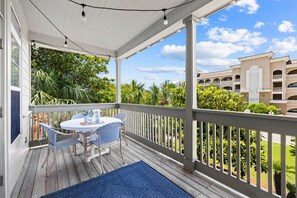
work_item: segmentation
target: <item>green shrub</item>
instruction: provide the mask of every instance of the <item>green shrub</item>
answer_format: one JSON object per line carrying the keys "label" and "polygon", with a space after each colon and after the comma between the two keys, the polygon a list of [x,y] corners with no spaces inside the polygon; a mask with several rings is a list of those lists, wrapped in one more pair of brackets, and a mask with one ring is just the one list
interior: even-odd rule
{"label": "green shrub", "polygon": [[254,109],[257,104],[253,102],[254,103],[250,103],[244,110],[248,109],[252,112],[254,112]]}
{"label": "green shrub", "polygon": [[277,107],[273,105],[269,105],[271,106],[268,106],[268,111],[271,111],[271,109],[274,113],[274,115],[278,115],[279,113],[279,111]]}
{"label": "green shrub", "polygon": [[259,113],[268,114],[269,111],[267,107],[264,103],[258,103],[260,104],[256,104],[253,110],[254,113]]}

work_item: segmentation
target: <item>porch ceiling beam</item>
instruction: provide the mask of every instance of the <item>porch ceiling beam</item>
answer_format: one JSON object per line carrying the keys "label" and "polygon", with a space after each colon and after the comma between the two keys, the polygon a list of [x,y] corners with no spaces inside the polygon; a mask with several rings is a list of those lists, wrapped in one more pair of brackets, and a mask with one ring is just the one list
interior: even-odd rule
{"label": "porch ceiling beam", "polygon": [[[45,35],[30,31],[28,35],[29,40],[35,40],[38,45],[38,46],[53,49],[70,52],[85,54],[87,54],[87,53],[70,42],[68,40],[68,45],[67,49],[64,45],[65,40],[61,38]],[[85,49],[89,52],[93,54],[98,54],[98,57],[104,57],[99,55],[100,54],[104,54],[108,56],[109,54],[113,59],[115,56],[115,51],[98,47],[78,42],[76,42],[77,44]]]}
{"label": "porch ceiling beam", "polygon": [[136,53],[157,42],[164,38],[165,38],[173,34],[180,29],[184,27],[182,20],[188,16],[193,15],[198,18],[208,16],[222,9],[230,4],[231,0],[200,0],[178,8],[167,14],[167,16],[169,23],[166,27],[163,23],[163,19],[161,19],[134,38],[129,42],[119,49],[116,54],[117,58],[121,59],[126,58]]}

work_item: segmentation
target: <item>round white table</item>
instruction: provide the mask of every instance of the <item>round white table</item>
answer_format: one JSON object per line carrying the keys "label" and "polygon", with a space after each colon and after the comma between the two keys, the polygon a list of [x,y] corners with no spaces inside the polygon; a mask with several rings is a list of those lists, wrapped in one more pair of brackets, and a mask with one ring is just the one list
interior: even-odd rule
{"label": "round white table", "polygon": [[91,154],[89,158],[88,158],[87,154],[88,136],[89,136],[93,133],[100,127],[110,123],[117,122],[123,123],[122,122],[121,120],[117,118],[107,117],[100,117],[100,123],[85,124],[81,124],[84,122],[84,118],[74,119],[65,121],[60,123],[60,126],[62,129],[75,131],[76,132],[80,134],[82,134],[82,143],[84,147],[84,158],[85,162],[87,162],[91,160],[93,158],[98,156],[96,155],[94,155],[94,149],[95,148],[91,147]]}

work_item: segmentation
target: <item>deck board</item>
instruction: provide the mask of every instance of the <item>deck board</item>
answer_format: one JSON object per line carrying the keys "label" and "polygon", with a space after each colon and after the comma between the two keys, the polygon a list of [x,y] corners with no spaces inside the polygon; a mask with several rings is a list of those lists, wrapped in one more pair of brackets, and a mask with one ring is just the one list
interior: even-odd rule
{"label": "deck board", "polygon": [[[92,159],[91,162],[85,163],[84,162],[82,153],[78,151],[78,156],[73,155],[72,148],[68,148],[58,151],[58,160],[57,169],[53,170],[49,177],[45,177],[46,167],[42,168],[41,166],[46,157],[47,147],[31,149],[26,159],[23,167],[23,171],[13,192],[11,197],[38,197],[78,183],[98,176],[102,174],[99,158]],[[129,145],[124,144],[123,149],[125,164],[122,163],[122,161],[119,148],[113,148],[113,149],[110,155],[104,155],[102,159],[105,172],[110,172],[114,170],[141,160],[145,162],[166,177],[189,193],[194,197],[236,197],[233,192],[231,192],[215,184],[215,182],[208,180],[196,173],[194,174],[188,172],[182,168],[182,164],[157,152],[154,150],[130,138],[127,138]],[[53,154],[50,154],[49,165],[53,159]]]}

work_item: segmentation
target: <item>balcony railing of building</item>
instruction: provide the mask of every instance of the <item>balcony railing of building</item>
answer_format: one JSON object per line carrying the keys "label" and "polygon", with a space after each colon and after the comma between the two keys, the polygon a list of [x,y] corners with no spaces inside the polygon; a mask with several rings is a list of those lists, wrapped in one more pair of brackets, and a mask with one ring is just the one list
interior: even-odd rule
{"label": "balcony railing of building", "polygon": [[234,82],[240,82],[240,79],[234,79]]}
{"label": "balcony railing of building", "polygon": [[[195,163],[195,169],[222,183],[227,185],[236,190],[252,197],[278,197],[274,194],[273,177],[274,172],[273,165],[273,145],[272,141],[275,136],[279,137],[280,149],[280,164],[282,172],[281,177],[281,189],[282,197],[286,197],[287,170],[286,161],[288,153],[286,148],[288,137],[297,137],[296,131],[297,125],[296,119],[288,117],[230,112],[199,109],[194,109],[193,114],[194,118],[193,123],[196,129],[191,133],[187,133],[194,136],[197,156]],[[127,134],[138,141],[182,163],[184,162],[184,150],[193,146],[185,144],[184,130],[185,122],[185,109],[178,108],[124,104],[99,104],[81,105],[77,105],[39,106],[29,108],[32,112],[30,142],[36,142],[45,143],[45,135],[37,125],[40,121],[46,121],[50,124],[58,126],[61,121],[70,119],[71,115],[78,111],[82,111],[97,108],[101,109],[101,116],[112,116],[119,111],[127,112],[126,128]],[[256,155],[256,167],[255,176],[252,176],[251,155]],[[262,159],[261,149],[264,142],[267,147],[267,160]],[[267,179],[261,176],[261,169],[262,165],[267,165]],[[297,151],[295,151],[295,172],[297,165]],[[245,171],[246,175],[242,177],[241,170]],[[295,174],[294,182],[297,182],[297,174]],[[264,187],[263,182],[267,185],[267,189]],[[297,147],[297,141],[293,144]],[[266,137],[264,141],[263,135]]]}
{"label": "balcony railing of building", "polygon": [[276,74],[278,75],[273,75],[273,80],[280,79],[282,79],[282,74]]}
{"label": "balcony railing of building", "polygon": [[273,87],[273,92],[282,92],[282,87]]}
{"label": "balcony railing of building", "polygon": [[234,92],[236,93],[240,93],[240,89],[235,89]]}

